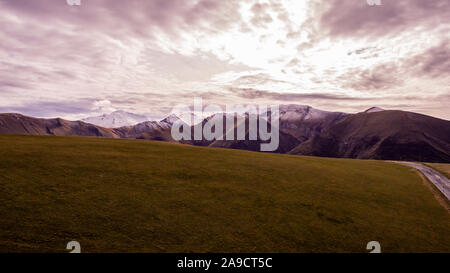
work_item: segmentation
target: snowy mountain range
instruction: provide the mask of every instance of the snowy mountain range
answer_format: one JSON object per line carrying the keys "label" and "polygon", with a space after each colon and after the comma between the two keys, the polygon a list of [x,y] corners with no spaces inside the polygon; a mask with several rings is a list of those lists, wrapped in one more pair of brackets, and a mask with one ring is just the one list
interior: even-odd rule
{"label": "snowy mountain range", "polygon": [[99,116],[89,117],[82,119],[81,121],[99,126],[106,128],[119,128],[121,127],[137,125],[141,123],[145,123],[147,124],[142,126],[155,127],[169,128],[178,120],[180,119],[191,126],[196,120],[201,121],[194,113],[183,113],[178,115],[174,114],[171,114],[165,118],[159,121],[151,121],[147,116],[131,113],[124,111],[120,110],[108,114],[104,114]]}
{"label": "snowy mountain range", "polygon": [[[386,110],[376,107],[354,114],[324,111],[301,105],[280,105],[279,142],[277,153],[333,157],[436,162],[450,162],[449,144],[450,140],[450,121],[410,112],[394,110]],[[65,120],[60,118],[46,119],[30,117],[15,113],[8,113],[0,114],[0,134],[48,135],[57,136],[91,136],[113,138],[125,138],[177,142],[184,144],[222,148],[228,148],[258,151],[263,140],[249,140],[249,131],[245,132],[245,139],[227,140],[210,140],[203,138],[199,140],[183,140],[177,141],[172,138],[171,129],[180,116],[197,117],[190,113],[169,116],[159,121],[148,121],[146,117],[120,111],[106,115],[85,119],[90,122]],[[207,123],[216,113],[207,117],[197,118],[202,120],[201,124]],[[225,125],[223,134],[227,133]],[[195,130],[195,126],[191,126],[191,130]],[[105,126],[95,125],[94,122]],[[246,115],[246,124],[249,121]]]}
{"label": "snowy mountain range", "polygon": [[120,110],[111,113],[93,117],[89,117],[81,120],[82,121],[107,128],[116,128],[125,126],[129,126],[144,122],[149,120],[149,118],[143,115],[139,115]]}
{"label": "snowy mountain range", "polygon": [[[181,119],[186,123],[190,125],[201,122],[203,118],[199,117],[193,113],[171,114],[165,118],[159,121],[152,121],[146,116],[127,112],[120,110],[111,113],[82,119],[82,121],[99,126],[107,128],[117,128],[127,126],[131,126],[143,123],[142,126],[149,127],[153,127],[170,128],[177,120]],[[293,121],[310,121],[327,119],[327,117],[334,116],[337,114],[347,115],[340,112],[332,112],[320,110],[307,105],[302,105],[290,104],[288,105],[280,105],[279,109],[280,113],[280,121],[292,122]],[[383,111],[384,109],[377,107],[372,107],[363,112],[367,113]]]}

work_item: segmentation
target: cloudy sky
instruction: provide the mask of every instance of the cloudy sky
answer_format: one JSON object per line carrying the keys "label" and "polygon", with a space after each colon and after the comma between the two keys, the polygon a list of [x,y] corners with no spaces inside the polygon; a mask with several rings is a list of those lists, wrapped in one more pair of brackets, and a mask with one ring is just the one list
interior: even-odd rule
{"label": "cloudy sky", "polygon": [[193,104],[193,97],[202,97],[205,103],[229,104],[267,103],[304,104],[325,110],[358,112],[373,106],[414,111],[450,120],[450,0],[381,0],[382,6],[369,6],[366,0],[329,0],[325,1],[275,0],[81,0],[81,6],[69,6],[65,0],[0,0],[0,112],[16,112],[39,117],[59,117],[74,119],[120,110],[124,110],[157,118],[164,116],[178,103]]}

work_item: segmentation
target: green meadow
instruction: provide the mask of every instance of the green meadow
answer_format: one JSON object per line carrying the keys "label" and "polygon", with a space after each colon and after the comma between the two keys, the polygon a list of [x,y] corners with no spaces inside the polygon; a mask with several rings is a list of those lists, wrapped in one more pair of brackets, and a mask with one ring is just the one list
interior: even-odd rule
{"label": "green meadow", "polygon": [[323,158],[261,153],[238,150],[198,147],[169,143],[140,140],[107,139],[80,137],[19,136],[0,136],[0,252],[66,252],[66,243],[73,240],[80,242],[82,252],[368,252],[365,245],[370,241],[380,241],[382,252],[450,252],[450,215],[437,201],[414,170],[402,165],[379,161]]}

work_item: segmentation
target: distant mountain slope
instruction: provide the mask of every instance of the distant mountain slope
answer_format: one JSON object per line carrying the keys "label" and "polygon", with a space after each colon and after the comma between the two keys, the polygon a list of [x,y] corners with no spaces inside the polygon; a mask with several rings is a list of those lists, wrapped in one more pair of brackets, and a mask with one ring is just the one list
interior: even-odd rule
{"label": "distant mountain slope", "polygon": [[167,128],[166,126],[161,124],[160,122],[154,121],[147,121],[135,125],[133,126],[125,126],[117,128],[116,128],[111,129],[118,135],[123,138],[136,138],[145,133],[155,130]]}
{"label": "distant mountain slope", "polygon": [[169,125],[164,122],[148,121],[131,126],[126,126],[118,128],[105,128],[80,121],[70,121],[58,118],[52,119],[43,119],[30,117],[15,113],[13,114],[0,114],[0,134],[44,135],[67,136],[92,136],[114,138],[131,138],[166,141],[174,141],[171,137],[171,124]]}
{"label": "distant mountain slope", "polygon": [[[299,105],[292,104],[288,105],[279,105],[279,127],[280,133],[279,138],[279,148],[274,152],[281,153],[286,153],[302,142],[307,140],[316,135],[321,133],[322,131],[343,118],[350,114],[339,112],[331,112],[319,110],[306,105]],[[209,141],[204,139],[200,140],[184,141],[180,142],[200,146],[206,146],[228,148],[259,151],[261,143],[267,143],[267,141],[255,140],[249,140],[248,119],[248,115],[246,115],[245,134],[245,140],[225,140],[226,129],[225,116],[223,117],[224,121],[223,128],[224,140],[219,140]],[[202,127],[213,116],[202,120]],[[196,125],[191,127],[192,135],[194,131]],[[234,129],[237,136],[236,124],[236,120]],[[270,118],[270,110],[268,115]]]}
{"label": "distant mountain slope", "polygon": [[368,113],[360,113],[346,117],[332,126],[322,133],[302,143],[290,152],[292,154],[337,157],[371,159],[400,160],[438,162],[450,162],[450,121],[443,120],[410,112],[388,110]]}
{"label": "distant mountain slope", "polygon": [[[450,121],[435,118],[410,112],[387,110],[376,108],[356,114],[350,114],[317,110],[308,106],[290,105],[280,107],[280,121],[279,148],[274,152],[302,155],[370,159],[440,162],[450,162]],[[160,121],[147,121],[131,126],[124,126],[116,128],[107,128],[79,121],[69,121],[58,118],[54,119],[42,119],[29,117],[18,114],[0,114],[0,134],[52,135],[61,136],[94,136],[116,138],[126,138],[143,139],[174,142],[171,133],[171,129],[174,122],[179,119],[177,115],[172,115]],[[248,118],[246,118],[245,140],[180,140],[182,144],[260,151],[261,144],[268,141],[254,140],[249,140]],[[195,126],[203,125],[213,116],[205,119]],[[222,135],[226,134],[226,123],[224,118]],[[195,125],[190,126],[193,137]],[[233,129],[237,135],[235,122]],[[222,113],[215,115],[226,115]]]}
{"label": "distant mountain slope", "polygon": [[[244,116],[244,121],[235,117],[234,121],[234,125],[231,129],[227,127],[226,120],[228,114],[216,114],[206,118],[200,123],[190,127],[192,137],[194,136],[195,128],[200,127],[199,129],[204,128],[205,124],[215,116],[222,115],[223,122],[222,140],[208,140],[204,137],[200,140],[181,140],[180,143],[198,146],[205,146],[221,148],[226,148],[246,150],[256,151],[260,151],[261,144],[271,142],[269,141],[262,141],[258,136],[258,140],[250,140],[249,135],[249,125],[248,116]],[[280,130],[279,133],[279,148],[273,152],[286,153],[298,145],[300,141],[291,135]],[[238,122],[245,122],[245,140],[237,140],[237,126]],[[234,130],[234,140],[226,140],[226,134],[228,130]],[[268,126],[268,130],[271,131],[271,125],[269,122]]]}
{"label": "distant mountain slope", "polygon": [[103,127],[108,128],[114,128],[133,125],[150,120],[146,116],[142,115],[138,115],[120,110],[108,114],[104,114],[100,116],[93,117],[89,117],[81,120],[82,121]]}
{"label": "distant mountain slope", "polygon": [[157,129],[151,130],[140,135],[135,138],[139,139],[152,140],[158,141],[175,142],[176,142],[172,137],[170,128],[160,128],[162,129]]}
{"label": "distant mountain slope", "polygon": [[368,109],[363,112],[368,113],[376,112],[385,111],[385,110],[379,107],[372,107]]}
{"label": "distant mountain slope", "polygon": [[162,127],[167,128],[171,128],[174,123],[180,119],[177,115],[173,114],[170,115],[163,119],[159,122]]}
{"label": "distant mountain slope", "polygon": [[80,121],[70,121],[58,118],[52,119],[45,119],[28,117],[20,114],[0,114],[0,134],[14,134],[37,135],[73,136],[93,136],[114,138],[118,138],[119,136],[111,130]]}
{"label": "distant mountain slope", "polygon": [[321,132],[343,118],[350,114],[339,112],[331,112],[319,110],[308,106],[290,104],[292,105],[281,105],[279,109],[280,113],[280,130],[295,137],[302,142]]}
{"label": "distant mountain slope", "polygon": [[165,141],[170,141],[170,142],[174,141],[171,135],[171,128],[172,124],[170,124],[166,121],[162,120],[164,121],[159,122],[155,121],[148,121],[131,126],[126,126],[112,129],[114,133],[118,135],[122,138],[132,138],[152,140]]}
{"label": "distant mountain slope", "polygon": [[[213,147],[228,148],[246,150],[257,151],[261,151],[261,144],[265,143],[269,143],[271,141],[262,141],[259,137],[259,133],[257,139],[258,140],[250,140],[249,119],[247,115],[244,121],[240,121],[245,123],[245,140],[226,140],[226,133],[227,129],[224,123],[224,129],[223,140],[215,140],[210,142],[208,146]],[[279,130],[279,144],[278,149],[272,152],[281,153],[287,153],[301,142],[297,138],[287,133],[283,132],[283,130]],[[235,120],[235,125],[232,129],[236,138],[237,135],[237,120]],[[268,123],[268,130],[269,132],[273,129],[271,123]],[[258,127],[259,129],[259,121],[257,121]]]}

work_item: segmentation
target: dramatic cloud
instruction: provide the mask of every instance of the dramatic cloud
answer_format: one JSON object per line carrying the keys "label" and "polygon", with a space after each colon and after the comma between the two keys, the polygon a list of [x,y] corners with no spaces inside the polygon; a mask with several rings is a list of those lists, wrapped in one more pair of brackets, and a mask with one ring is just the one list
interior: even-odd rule
{"label": "dramatic cloud", "polygon": [[450,5],[449,0],[382,0],[382,6],[369,6],[366,0],[297,1],[255,0],[82,0],[82,6],[68,6],[65,0],[0,0],[0,112],[19,112],[33,116],[77,119],[121,109],[158,118],[167,114],[178,103],[191,104],[194,97],[202,97],[206,103],[290,103],[307,104],[325,109],[356,112],[375,105],[386,108],[400,108],[450,119],[447,105],[450,92]]}
{"label": "dramatic cloud", "polygon": [[321,22],[329,31],[331,35],[360,36],[378,36],[393,35],[399,32],[405,31],[412,27],[431,28],[443,23],[447,23],[450,16],[450,2],[446,0],[430,0],[426,1],[420,0],[381,0],[382,6],[372,6],[368,7],[366,1],[352,1],[332,0],[327,2],[330,7],[321,18]]}
{"label": "dramatic cloud", "polygon": [[419,70],[417,72],[419,77],[420,75],[429,76],[435,78],[439,77],[440,78],[450,78],[450,40],[446,40],[439,45],[435,47],[430,48],[425,52],[416,56],[408,62],[408,65],[412,67],[419,67]]}
{"label": "dramatic cloud", "polygon": [[82,100],[80,101],[54,101],[50,102],[46,101],[38,101],[34,102],[26,103],[20,106],[6,107],[0,107],[0,112],[18,112],[27,115],[36,116],[40,117],[41,116],[58,117],[68,115],[74,115],[86,113],[93,106],[93,102],[89,100]]}
{"label": "dramatic cloud", "polygon": [[282,93],[258,90],[247,88],[240,89],[236,88],[230,88],[230,92],[231,91],[237,94],[237,96],[248,99],[265,99],[268,101],[285,103],[291,101],[305,101],[309,100],[313,101],[320,100],[341,100],[345,101],[364,100],[368,100],[369,98],[364,98],[349,97],[341,95],[322,93],[298,94],[300,93]]}
{"label": "dramatic cloud", "polygon": [[377,92],[380,90],[388,90],[392,88],[401,84],[401,77],[399,77],[400,74],[397,66],[393,63],[389,63],[376,66],[370,69],[363,70],[357,69],[353,69],[349,70],[346,74],[341,77],[341,82],[343,82],[343,87],[361,91],[368,90],[376,90]]}

